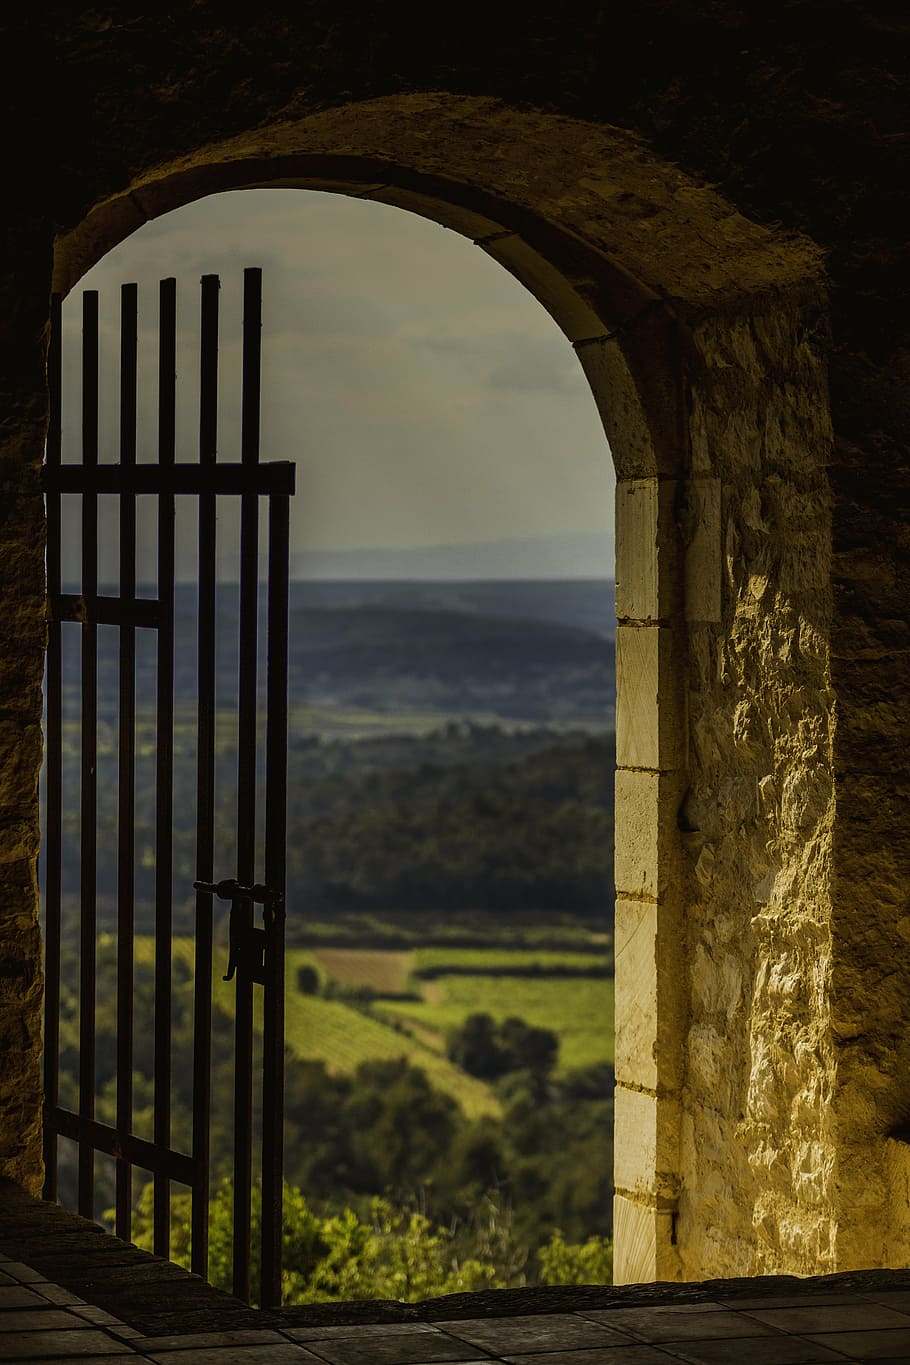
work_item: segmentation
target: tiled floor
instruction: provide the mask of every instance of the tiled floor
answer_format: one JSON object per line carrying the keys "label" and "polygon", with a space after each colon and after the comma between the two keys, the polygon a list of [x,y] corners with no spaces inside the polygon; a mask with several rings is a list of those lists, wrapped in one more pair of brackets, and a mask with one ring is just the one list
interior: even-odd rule
{"label": "tiled floor", "polygon": [[315,1362],[325,1365],[429,1365],[438,1362],[507,1362],[511,1365],[667,1365],[671,1361],[702,1365],[800,1365],[804,1362],[910,1361],[910,1289],[872,1288],[835,1293],[780,1293],[680,1302],[429,1321],[334,1324],[287,1325],[149,1336],[47,1279],[32,1267],[0,1254],[0,1364],[75,1361],[85,1365],[135,1365],[139,1360],[164,1365],[276,1365]]}
{"label": "tiled floor", "polygon": [[787,1277],[714,1281],[706,1284],[542,1287],[459,1295],[419,1303],[369,1302],[257,1311],[176,1266],[109,1235],[97,1225],[0,1180],[0,1365],[64,1361],[117,1365],[143,1361],[166,1365],[278,1365],[282,1362],[324,1365],[428,1365],[432,1362],[507,1362],[511,1365],[740,1365],[800,1365],[811,1362],[910,1361],[910,1271],[867,1271],[810,1279]]}

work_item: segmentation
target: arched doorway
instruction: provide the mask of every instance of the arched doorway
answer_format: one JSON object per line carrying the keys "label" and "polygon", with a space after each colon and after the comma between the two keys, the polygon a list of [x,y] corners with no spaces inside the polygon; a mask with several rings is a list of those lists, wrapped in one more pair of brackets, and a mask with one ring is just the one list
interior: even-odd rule
{"label": "arched doorway", "polygon": [[[617,858],[618,916],[617,1279],[665,1278],[796,1264],[767,1208],[795,1200],[799,1174],[789,1158],[766,1168],[765,1105],[777,1090],[813,1095],[808,1122],[821,1132],[828,1058],[816,1050],[801,1051],[796,1078],[773,1047],[782,1022],[769,1010],[766,964],[787,939],[807,990],[818,954],[799,927],[825,896],[826,805],[804,812],[817,837],[800,836],[811,862],[795,851],[774,793],[798,785],[807,760],[791,736],[805,718],[830,738],[823,621],[813,656],[783,658],[773,641],[788,612],[803,620],[800,593],[822,575],[828,548],[821,467],[827,438],[822,359],[810,323],[822,305],[815,253],[745,220],[621,133],[469,99],[424,94],[345,107],[255,132],[139,176],[126,192],[98,205],[57,247],[58,287],[64,292],[91,262],[146,218],[216,189],[272,183],[371,195],[450,223],[503,263],[546,305],[577,349],[604,418],[616,462],[619,647]],[[775,532],[791,515],[798,503],[798,554],[783,551]],[[814,1221],[832,1218],[834,1191],[821,1181],[813,1195]],[[800,698],[798,719],[771,706],[774,688]],[[628,696],[624,658],[654,682]],[[753,938],[728,906],[748,902]],[[819,746],[810,766],[822,782],[829,749]],[[803,994],[785,1006],[796,1029]]]}

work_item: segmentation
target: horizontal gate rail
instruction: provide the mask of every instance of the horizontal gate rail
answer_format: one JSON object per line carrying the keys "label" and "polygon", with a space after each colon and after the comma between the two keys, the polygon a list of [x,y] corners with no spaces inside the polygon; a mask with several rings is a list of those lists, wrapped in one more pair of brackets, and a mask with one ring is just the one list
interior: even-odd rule
{"label": "horizontal gate rail", "polygon": [[260,494],[294,494],[296,465],[292,462],[276,461],[257,464],[236,464],[205,465],[194,463],[120,465],[116,464],[43,466],[44,490],[68,494],[198,494],[209,493],[227,495]]}
{"label": "horizontal gate rail", "polygon": [[189,1155],[168,1149],[96,1120],[57,1106],[47,1114],[45,1120],[57,1134],[86,1145],[110,1156],[152,1172],[159,1172],[171,1179],[192,1187],[197,1183],[197,1162]]}
{"label": "horizontal gate rail", "polygon": [[161,623],[161,604],[157,599],[116,598],[100,595],[91,598],[83,595],[58,593],[49,595],[49,620],[55,622],[71,622],[83,624],[99,624],[148,628],[157,628]]}

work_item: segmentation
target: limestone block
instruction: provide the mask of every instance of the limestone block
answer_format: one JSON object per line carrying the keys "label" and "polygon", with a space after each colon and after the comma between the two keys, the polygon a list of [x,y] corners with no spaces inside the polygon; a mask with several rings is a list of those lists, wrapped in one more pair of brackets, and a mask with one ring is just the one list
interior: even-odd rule
{"label": "limestone block", "polygon": [[614,1098],[614,1182],[617,1191],[632,1194],[639,1198],[653,1198],[672,1203],[678,1191],[678,1182],[674,1172],[678,1161],[680,1115],[678,1101],[668,1094],[655,1095],[642,1090],[630,1089],[621,1084],[616,1087]]}
{"label": "limestone block", "polygon": [[659,484],[656,478],[627,479],[616,482],[616,610],[619,620],[627,619],[636,621],[657,620],[660,616],[658,534]]}
{"label": "limestone block", "polygon": [[658,1279],[672,1281],[680,1278],[678,1259],[674,1242],[674,1211],[638,1203],[618,1194],[614,1199],[614,1284],[650,1283]]}
{"label": "limestone block", "polygon": [[684,765],[684,746],[680,710],[676,703],[673,631],[667,627],[622,625],[617,628],[616,647],[617,690],[617,764],[621,767],[670,770]]}
{"label": "limestone block", "polygon": [[686,485],[687,514],[686,519],[686,544],[684,564],[686,620],[696,622],[720,622],[721,616],[722,547],[721,540],[721,483],[717,478],[691,478]]}
{"label": "limestone block", "polygon": [[[616,489],[616,612],[620,621],[643,622],[673,619],[681,609],[677,589],[677,543],[678,535],[676,513],[677,480],[671,479],[643,478],[618,478]],[[620,462],[614,439],[611,444],[619,472]]]}
{"label": "limestone block", "polygon": [[577,354],[588,381],[611,448],[618,482],[646,481],[662,467],[655,449],[649,421],[650,412],[646,414],[644,402],[621,345],[610,336],[577,343]]}
{"label": "limestone block", "polygon": [[617,1190],[642,1196],[655,1194],[655,1175],[658,1159],[658,1099],[656,1095],[618,1085],[614,1095],[614,1185]]}
{"label": "limestone block", "polygon": [[616,640],[617,721],[616,760],[619,767],[660,768],[659,721],[659,705],[661,634],[660,627],[618,626]]}
{"label": "limestone block", "polygon": [[395,206],[441,224],[482,244],[482,239],[502,232],[502,225],[462,205],[443,201],[412,189],[396,185],[385,184],[377,187],[372,187],[357,196]]}
{"label": "limestone block", "polygon": [[618,896],[657,898],[660,879],[658,863],[660,803],[660,775],[653,772],[620,770],[615,775],[615,833],[614,878]]}
{"label": "limestone block", "polygon": [[658,906],[649,902],[618,900],[615,911],[615,1011],[616,1023],[615,1068],[618,1081],[656,1091],[658,1083],[658,1067],[656,1051],[658,1023],[656,940],[658,927]]}
{"label": "limestone block", "polygon": [[603,335],[609,325],[601,317],[593,304],[584,294],[585,281],[579,279],[577,289],[564,272],[556,268],[515,233],[509,232],[488,238],[481,238],[478,244],[482,250],[500,263],[534,295],[552,315],[570,341],[575,342]]}

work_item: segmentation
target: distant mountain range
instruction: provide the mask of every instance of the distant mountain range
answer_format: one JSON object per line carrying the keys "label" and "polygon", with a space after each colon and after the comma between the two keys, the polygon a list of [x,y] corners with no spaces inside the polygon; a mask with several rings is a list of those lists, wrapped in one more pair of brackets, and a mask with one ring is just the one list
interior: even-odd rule
{"label": "distant mountain range", "polygon": [[297,580],[291,583],[291,610],[323,609],[348,611],[367,608],[437,613],[441,612],[574,627],[611,640],[615,635],[615,591],[612,579],[540,579],[522,578],[516,579],[412,580],[396,578],[388,579]]}
{"label": "distant mountain range", "polygon": [[612,535],[586,534],[508,539],[470,543],[408,548],[308,551],[292,555],[291,573],[294,579],[338,580],[353,579],[457,580],[613,578],[614,556]]}
{"label": "distant mountain range", "polygon": [[[295,581],[290,585],[289,686],[291,705],[317,705],[389,714],[491,715],[541,724],[610,724],[614,703],[614,644],[613,583],[602,579],[414,581]],[[238,584],[220,583],[216,607],[216,666],[219,706],[233,707],[236,699],[239,615]],[[196,689],[196,588],[180,583],[176,596],[176,695],[179,704],[192,704]],[[100,713],[113,721],[118,693],[119,651],[117,632],[104,628],[98,636]],[[137,693],[140,706],[152,707],[155,699],[154,639],[141,639],[137,645]],[[68,645],[64,652],[64,680],[70,705],[78,707],[80,652]],[[266,630],[259,633],[260,683],[264,677]]]}

